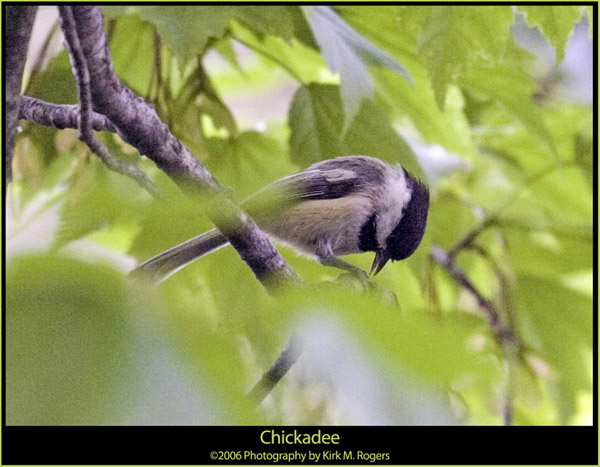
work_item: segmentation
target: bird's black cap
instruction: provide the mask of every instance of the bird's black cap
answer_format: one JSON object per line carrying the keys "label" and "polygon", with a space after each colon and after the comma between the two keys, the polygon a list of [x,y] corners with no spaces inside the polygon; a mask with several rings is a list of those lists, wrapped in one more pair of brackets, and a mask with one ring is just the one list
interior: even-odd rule
{"label": "bird's black cap", "polygon": [[412,177],[409,173],[405,171],[407,186],[412,191],[411,198],[404,210],[400,221],[388,238],[386,244],[386,252],[390,259],[395,260],[401,260],[407,258],[412,255],[419,245],[424,235],[427,221],[429,206],[429,190],[423,183]]}

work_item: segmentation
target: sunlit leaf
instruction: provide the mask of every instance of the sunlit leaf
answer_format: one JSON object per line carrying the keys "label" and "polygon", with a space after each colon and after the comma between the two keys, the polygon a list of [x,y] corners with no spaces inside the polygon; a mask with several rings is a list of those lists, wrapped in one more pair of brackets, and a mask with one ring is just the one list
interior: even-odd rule
{"label": "sunlit leaf", "polygon": [[[527,230],[526,225],[518,229],[514,227],[506,229],[506,236],[515,270],[521,274],[532,275],[558,280],[568,274],[583,271],[592,271],[592,242],[567,236],[563,237],[548,232],[544,229],[533,229]],[[573,234],[573,228],[564,234]]]}
{"label": "sunlit leaf", "polygon": [[346,23],[329,6],[304,6],[303,11],[310,25],[316,40],[319,45],[324,58],[332,72],[341,74],[341,90],[346,124],[348,126],[358,112],[363,99],[371,99],[373,94],[372,84],[367,69],[365,65],[375,65],[389,68],[410,81],[410,76],[404,67],[385,52],[375,46],[367,39],[358,34]]}
{"label": "sunlit leaf", "polygon": [[500,103],[513,115],[544,145],[550,150],[552,155],[556,156],[556,149],[554,140],[545,123],[540,109],[533,100],[534,84],[531,76],[519,68],[509,64],[496,64],[492,66],[482,64],[473,68],[466,79],[467,83],[476,91],[485,93]]}
{"label": "sunlit leaf", "polygon": [[312,82],[321,81],[326,74],[327,68],[322,56],[315,50],[304,45],[300,42],[294,39],[288,40],[278,37],[270,36],[265,36],[261,38],[250,29],[234,21],[231,26],[232,33],[235,39],[277,63],[285,69],[293,76],[298,79],[304,84],[308,84]]}
{"label": "sunlit leaf", "polygon": [[[292,38],[294,27],[292,15],[289,9],[296,7],[280,6],[262,6],[258,7],[242,5],[196,6],[151,6],[121,7],[125,12],[136,11],[142,19],[156,26],[161,37],[174,53],[184,61],[193,56],[203,54],[210,38],[218,38],[223,37],[231,20],[235,18],[242,20],[259,33],[277,35],[287,38]],[[112,6],[111,14],[116,12]]]}
{"label": "sunlit leaf", "polygon": [[240,73],[243,73],[238,57],[233,45],[233,40],[229,37],[225,37],[214,42],[213,48],[218,52],[220,56],[228,62],[234,69]]}
{"label": "sunlit leaf", "polygon": [[152,27],[143,21],[136,15],[127,15],[119,18],[115,25],[109,46],[117,74],[128,86],[141,95],[145,95],[148,91],[155,52],[153,42]]}
{"label": "sunlit leaf", "polygon": [[560,63],[564,57],[566,45],[576,23],[581,18],[581,6],[577,5],[569,6],[571,5],[549,6],[520,5],[516,7],[524,13],[528,24],[532,27],[538,26],[546,38],[550,41],[556,52],[556,63]]}
{"label": "sunlit leaf", "polygon": [[148,201],[147,196],[135,183],[132,179],[109,171],[93,154],[79,158],[75,167],[73,179],[66,194],[66,198],[61,211],[61,222],[54,244],[54,248],[59,248],[94,231],[106,227],[119,219],[127,218],[131,221],[139,215],[140,205]]}
{"label": "sunlit leaf", "polygon": [[[350,291],[327,286],[323,283],[318,293],[309,294],[301,293],[292,293],[281,305],[275,305],[295,314],[294,323],[308,319],[321,319],[323,324],[346,327],[359,339],[361,345],[368,354],[377,356],[392,365],[395,371],[409,370],[416,373],[425,380],[437,384],[451,381],[469,374],[484,379],[492,377],[497,370],[492,364],[483,370],[489,357],[490,348],[475,350],[468,346],[466,340],[474,331],[473,322],[467,323],[458,316],[451,316],[443,320],[437,320],[416,310],[402,307],[402,296],[398,297],[402,311],[395,307],[384,304],[373,297],[358,295]],[[272,315],[269,319],[282,321],[281,312]]]}
{"label": "sunlit leaf", "polygon": [[79,260],[50,255],[18,257],[12,261],[7,286],[7,374],[7,423],[20,425],[176,424],[231,424],[250,423],[254,420],[249,400],[243,396],[246,388],[236,343],[212,332],[205,319],[173,308],[168,316],[157,306],[161,296],[150,289],[140,291],[147,286],[139,282],[133,289],[121,274],[104,266],[93,265]]}
{"label": "sunlit leaf", "polygon": [[440,107],[444,108],[446,87],[468,72],[477,59],[489,60],[500,57],[509,38],[509,27],[512,22],[512,11],[510,6],[491,6],[481,7],[480,6],[439,6],[427,7],[430,11],[429,15],[419,36],[418,43],[419,52],[423,54],[431,79],[437,102]]}

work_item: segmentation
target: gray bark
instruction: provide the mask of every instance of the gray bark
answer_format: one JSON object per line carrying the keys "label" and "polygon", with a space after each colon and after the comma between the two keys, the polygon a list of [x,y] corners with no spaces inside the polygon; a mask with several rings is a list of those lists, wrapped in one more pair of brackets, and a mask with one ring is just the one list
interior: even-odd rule
{"label": "gray bark", "polygon": [[6,130],[4,143],[5,147],[5,190],[12,178],[12,162],[19,118],[20,98],[23,71],[27,53],[28,45],[37,8],[36,6],[28,6],[12,5],[5,7],[5,25],[4,38],[6,46],[5,100],[6,106],[5,120]]}
{"label": "gray bark", "polygon": [[300,279],[271,244],[267,237],[247,215],[231,201],[227,193],[212,175],[174,135],[160,119],[154,109],[121,82],[114,70],[103,25],[103,17],[99,6],[71,6],[76,25],[78,37],[89,72],[93,110],[106,116],[115,126],[122,139],[138,149],[141,154],[148,157],[189,195],[210,193],[212,200],[204,211],[268,290],[284,282]]}

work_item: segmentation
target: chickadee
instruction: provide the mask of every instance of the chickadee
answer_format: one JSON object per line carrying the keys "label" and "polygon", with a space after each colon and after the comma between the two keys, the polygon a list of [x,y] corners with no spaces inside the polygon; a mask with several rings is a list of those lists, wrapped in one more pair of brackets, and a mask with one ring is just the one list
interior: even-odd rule
{"label": "chickadee", "polygon": [[[419,246],[425,231],[429,206],[429,189],[399,165],[392,167],[377,159],[365,156],[345,156],[319,162],[298,173],[287,176],[267,186],[245,200],[242,205],[262,229],[279,242],[290,245],[299,252],[315,256],[319,263],[349,271],[362,277],[366,274],[363,270],[338,258],[342,255],[373,251],[375,256],[370,273],[377,274],[389,260],[400,260],[409,257]],[[172,248],[141,264],[136,270],[160,282],[191,262],[228,244],[227,240],[216,228]]]}

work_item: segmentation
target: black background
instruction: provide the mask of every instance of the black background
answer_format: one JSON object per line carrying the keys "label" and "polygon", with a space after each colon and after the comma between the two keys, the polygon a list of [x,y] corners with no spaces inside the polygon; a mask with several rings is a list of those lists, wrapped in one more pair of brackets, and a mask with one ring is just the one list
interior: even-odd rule
{"label": "black background", "polygon": [[[243,464],[273,464],[267,460],[254,461],[242,460],[219,461],[211,459],[210,453],[214,451],[292,452],[355,451],[390,453],[390,459],[373,463],[378,464],[570,464],[598,465],[598,433],[595,427],[321,427],[47,427],[29,427],[9,426],[2,429],[2,464],[218,464],[222,465]],[[323,433],[340,434],[340,445],[265,445],[260,442],[260,434],[265,428],[290,433],[295,429],[301,433],[313,434],[319,430]],[[318,464],[369,464],[364,461],[334,460],[320,460]],[[281,460],[279,464],[290,464]]]}

